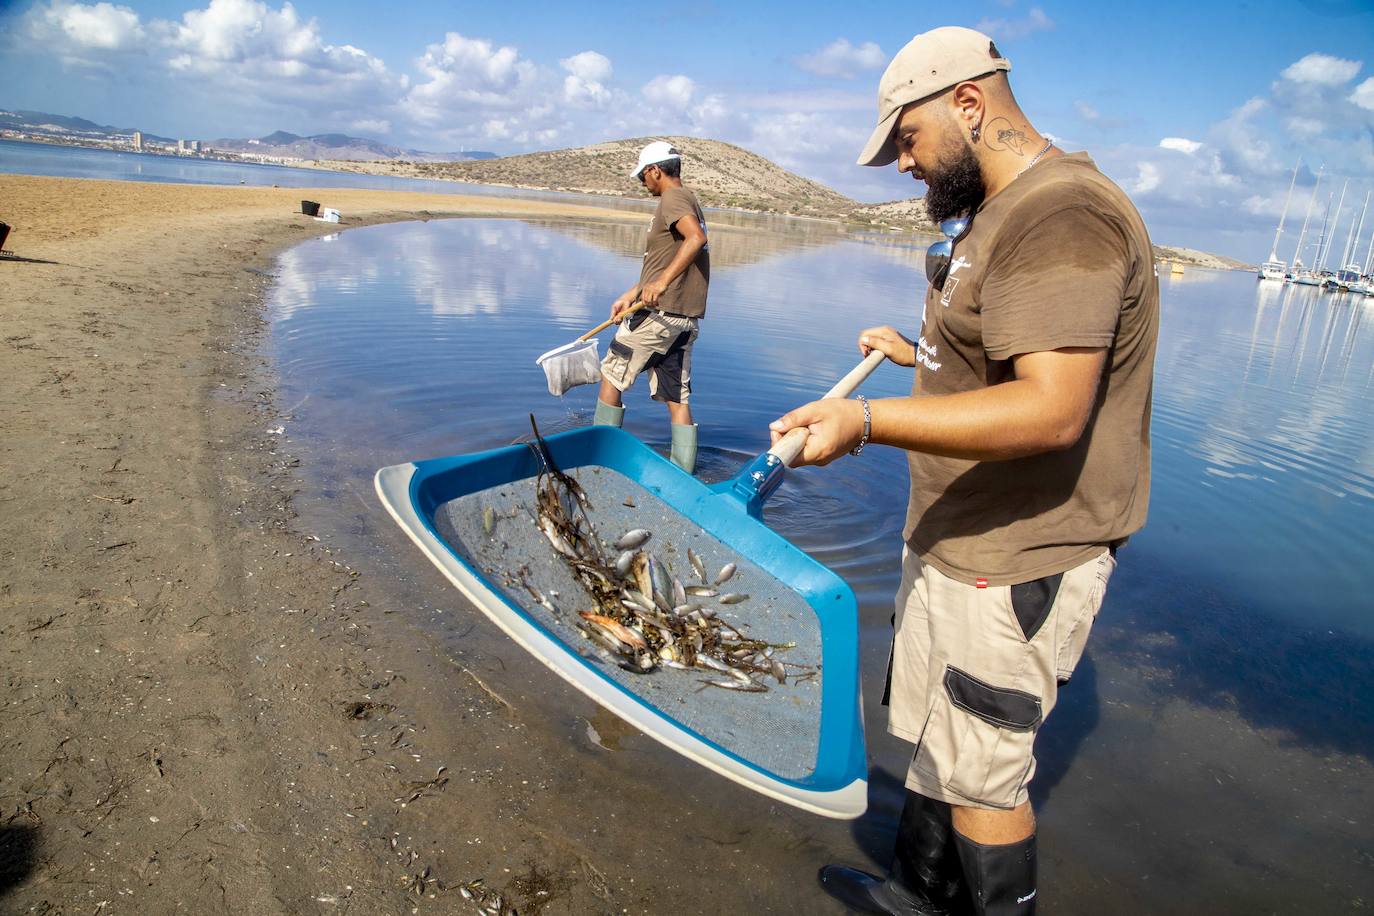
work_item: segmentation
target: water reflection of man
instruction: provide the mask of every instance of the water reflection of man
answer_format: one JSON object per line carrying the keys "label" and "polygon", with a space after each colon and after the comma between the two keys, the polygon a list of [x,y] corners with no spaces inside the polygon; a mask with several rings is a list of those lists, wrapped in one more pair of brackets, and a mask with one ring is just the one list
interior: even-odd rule
{"label": "water reflection of man", "polygon": [[695,469],[698,433],[689,407],[691,350],[698,333],[698,321],[705,315],[709,278],[709,255],[704,215],[694,193],[683,186],[680,175],[681,154],[665,141],[653,141],[643,148],[631,177],[636,178],[659,200],[649,227],[640,280],[612,303],[611,317],[617,319],[639,299],[646,306],[622,322],[602,363],[602,378],[594,423],[621,427],[624,415],[622,395],[642,372],[649,372],[651,397],[667,404],[671,425],[671,460],[691,474]]}
{"label": "water reflection of man", "polygon": [[915,344],[891,327],[868,328],[859,335],[860,351],[880,350],[898,365],[918,367],[911,397],[872,401],[833,399],[806,404],[772,424],[775,437],[798,425],[811,430],[800,463],[823,465],[870,442],[908,449],[911,485],[890,677],[890,731],[916,744],[892,867],[884,879],[832,864],[819,872],[825,890],[863,912],[1027,914],[1034,911],[1036,838],[1027,787],[1034,772],[1033,737],[1077,663],[1115,565],[1116,548],[1145,522],[1148,491],[1151,379],[1158,323],[1158,292],[1148,234],[1132,203],[1083,153],[1066,155],[1033,128],[1013,97],[1006,74],[1010,66],[986,35],[966,29],[942,28],[917,36],[894,58],[879,83],[879,122],[858,164],[897,167],[927,185],[927,212],[953,239],[944,256],[932,245],[921,331]]}

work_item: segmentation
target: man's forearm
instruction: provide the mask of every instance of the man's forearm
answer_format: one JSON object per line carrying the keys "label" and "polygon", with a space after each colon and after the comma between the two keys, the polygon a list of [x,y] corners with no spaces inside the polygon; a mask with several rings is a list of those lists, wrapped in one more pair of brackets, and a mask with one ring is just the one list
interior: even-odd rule
{"label": "man's forearm", "polygon": [[1087,418],[1078,411],[1066,408],[1045,393],[1040,383],[1017,378],[988,388],[948,395],[883,399],[869,402],[872,416],[870,441],[931,454],[973,460],[1005,460],[1069,448],[1080,438]]}

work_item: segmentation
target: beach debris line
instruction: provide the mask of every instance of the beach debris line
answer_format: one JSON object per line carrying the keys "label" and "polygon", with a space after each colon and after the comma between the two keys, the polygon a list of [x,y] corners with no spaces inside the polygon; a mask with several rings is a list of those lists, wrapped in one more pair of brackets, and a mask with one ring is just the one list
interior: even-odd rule
{"label": "beach debris line", "polygon": [[[595,604],[566,616],[522,575],[517,579],[531,595],[557,618],[573,624],[595,647],[599,657],[628,671],[645,674],[663,667],[703,673],[702,686],[761,693],[770,690],[770,681],[785,686],[791,667],[793,684],[815,677],[816,667],[784,662],[774,655],[795,647],[795,643],[774,643],[750,637],[737,626],[721,619],[719,610],[700,599],[719,598],[719,604],[741,604],[750,598],[743,593],[720,594],[716,586],[737,574],[737,564],[728,562],[714,578],[715,585],[684,585],[646,545],[654,543],[652,532],[642,527],[626,532],[610,544],[598,537],[590,517],[591,503],[577,480],[559,469],[531,414],[534,440],[530,445],[541,461],[537,478],[534,523]],[[688,548],[688,563],[704,584],[706,578],[703,560]]]}

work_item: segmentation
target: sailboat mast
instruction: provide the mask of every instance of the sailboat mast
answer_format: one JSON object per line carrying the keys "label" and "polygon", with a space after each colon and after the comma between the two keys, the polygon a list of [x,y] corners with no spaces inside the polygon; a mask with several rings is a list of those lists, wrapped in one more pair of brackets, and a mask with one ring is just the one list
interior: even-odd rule
{"label": "sailboat mast", "polygon": [[[1343,188],[1337,204],[1335,217],[1331,224],[1331,229],[1330,238],[1334,239],[1338,230],[1339,220],[1340,215],[1343,208],[1343,199],[1348,187],[1348,178],[1343,185]],[[1325,258],[1331,247],[1329,242],[1323,252],[1322,262],[1319,266],[1319,271],[1324,268]]]}
{"label": "sailboat mast", "polygon": [[1305,215],[1302,227],[1295,251],[1292,269],[1295,273],[1302,266],[1301,253],[1303,243],[1308,226],[1312,210],[1317,194],[1324,169],[1324,165],[1319,168],[1314,186]]}
{"label": "sailboat mast", "polygon": [[1348,241],[1347,248],[1342,260],[1341,271],[1353,266],[1352,262],[1355,255],[1355,248],[1358,235],[1362,228],[1369,201],[1370,192],[1367,193],[1363,208],[1358,222],[1358,226],[1352,222],[1352,233]]}
{"label": "sailboat mast", "polygon": [[1269,261],[1274,262],[1278,260],[1277,253],[1277,248],[1283,229],[1285,223],[1293,189],[1296,180],[1296,176],[1301,164],[1300,158],[1295,166],[1288,191],[1285,198],[1285,204],[1276,233]]}
{"label": "sailboat mast", "polygon": [[1328,199],[1317,244],[1314,260],[1313,270],[1315,274],[1320,274],[1326,248],[1327,229],[1331,212],[1331,205],[1334,194],[1328,191]]}

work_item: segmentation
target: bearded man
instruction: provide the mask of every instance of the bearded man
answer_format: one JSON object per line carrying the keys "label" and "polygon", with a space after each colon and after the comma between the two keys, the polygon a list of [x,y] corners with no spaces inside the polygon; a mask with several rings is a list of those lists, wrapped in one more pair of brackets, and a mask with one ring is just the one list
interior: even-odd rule
{"label": "bearded man", "polygon": [[1033,739],[1082,654],[1121,546],[1145,522],[1149,483],[1149,424],[1159,293],[1149,237],[1135,206],[1083,153],[1065,154],[1032,126],[1010,91],[1009,64],[986,35],[959,27],[920,34],[896,55],[879,82],[878,123],[858,164],[896,167],[927,185],[926,208],[949,238],[930,247],[922,327],[914,343],[889,325],[862,330],[858,347],[916,370],[911,397],[876,400],[826,399],[795,409],[771,425],[775,439],[796,426],[811,431],[799,463],[822,465],[874,442],[907,450],[911,483],[890,670],[890,731],[916,744],[891,869],[883,878],[834,864],[820,870],[822,887],[857,911],[880,913],[1009,915],[1033,914],[1036,896],[1036,827],[1027,789],[1035,770]]}

